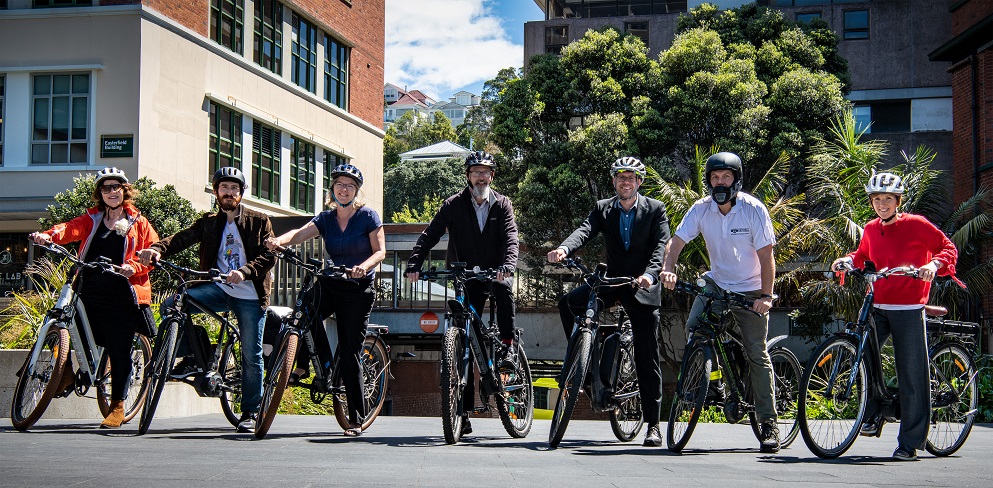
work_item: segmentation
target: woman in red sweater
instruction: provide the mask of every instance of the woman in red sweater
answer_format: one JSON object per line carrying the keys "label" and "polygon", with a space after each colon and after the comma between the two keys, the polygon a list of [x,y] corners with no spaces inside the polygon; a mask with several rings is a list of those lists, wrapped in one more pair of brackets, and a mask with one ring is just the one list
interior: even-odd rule
{"label": "woman in red sweater", "polygon": [[[833,262],[832,269],[837,269],[845,261],[857,268],[863,268],[865,261],[872,261],[878,269],[906,266],[918,267],[920,279],[903,276],[894,276],[876,282],[873,316],[880,345],[892,334],[899,391],[901,417],[898,446],[893,455],[895,460],[917,460],[916,450],[925,448],[931,405],[927,346],[924,307],[928,299],[931,281],[938,275],[953,275],[958,252],[953,243],[937,228],[922,216],[899,212],[904,187],[900,177],[891,173],[877,173],[873,171],[865,190],[878,217],[866,224],[858,250]],[[881,401],[874,397],[869,404],[865,422],[861,430],[862,435],[876,436],[881,426],[878,409]]]}

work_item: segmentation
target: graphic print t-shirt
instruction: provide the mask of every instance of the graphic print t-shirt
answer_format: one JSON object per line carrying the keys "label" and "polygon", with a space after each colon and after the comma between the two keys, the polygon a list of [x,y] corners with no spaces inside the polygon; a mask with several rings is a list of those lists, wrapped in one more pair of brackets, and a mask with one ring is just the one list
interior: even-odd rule
{"label": "graphic print t-shirt", "polygon": [[[244,246],[235,222],[228,222],[223,230],[222,243],[218,251],[217,262],[217,267],[223,273],[234,271],[247,264]],[[259,298],[253,284],[250,280],[246,280],[236,285],[218,284],[225,293],[235,298],[255,300]]]}

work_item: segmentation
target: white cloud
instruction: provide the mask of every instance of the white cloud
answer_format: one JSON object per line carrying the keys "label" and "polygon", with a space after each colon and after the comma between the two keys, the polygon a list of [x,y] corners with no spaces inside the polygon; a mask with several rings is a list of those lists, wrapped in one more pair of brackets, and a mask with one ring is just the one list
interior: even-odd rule
{"label": "white cloud", "polygon": [[493,78],[501,68],[522,65],[523,46],[513,43],[501,25],[499,17],[486,5],[487,0],[386,0],[386,50],[385,73],[386,81],[397,85],[420,90],[437,99],[441,96],[448,97],[456,88]]}

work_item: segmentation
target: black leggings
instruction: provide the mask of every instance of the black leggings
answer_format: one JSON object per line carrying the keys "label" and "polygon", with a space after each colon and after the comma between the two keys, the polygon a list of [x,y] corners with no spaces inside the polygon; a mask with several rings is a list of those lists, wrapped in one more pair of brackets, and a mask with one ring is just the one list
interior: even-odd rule
{"label": "black leggings", "polygon": [[127,397],[133,365],[131,356],[137,321],[144,318],[135,302],[133,292],[124,280],[113,281],[107,280],[97,285],[93,279],[85,284],[80,294],[96,343],[104,348],[109,358],[112,371],[111,400],[123,400]]}

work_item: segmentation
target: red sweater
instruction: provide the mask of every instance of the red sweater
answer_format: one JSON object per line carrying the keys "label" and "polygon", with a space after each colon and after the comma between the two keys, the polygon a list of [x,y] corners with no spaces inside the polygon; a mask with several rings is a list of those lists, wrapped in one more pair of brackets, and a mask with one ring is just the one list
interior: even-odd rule
{"label": "red sweater", "polygon": [[[937,274],[941,276],[954,276],[957,251],[953,243],[938,229],[925,218],[914,214],[901,213],[893,224],[884,226],[879,218],[870,221],[865,227],[861,241],[857,250],[849,255],[853,259],[855,267],[862,268],[866,260],[872,261],[878,270],[902,266],[922,267],[935,259],[943,263]],[[875,283],[875,304],[898,305],[927,304],[931,283],[910,277],[902,276],[892,276]]]}

